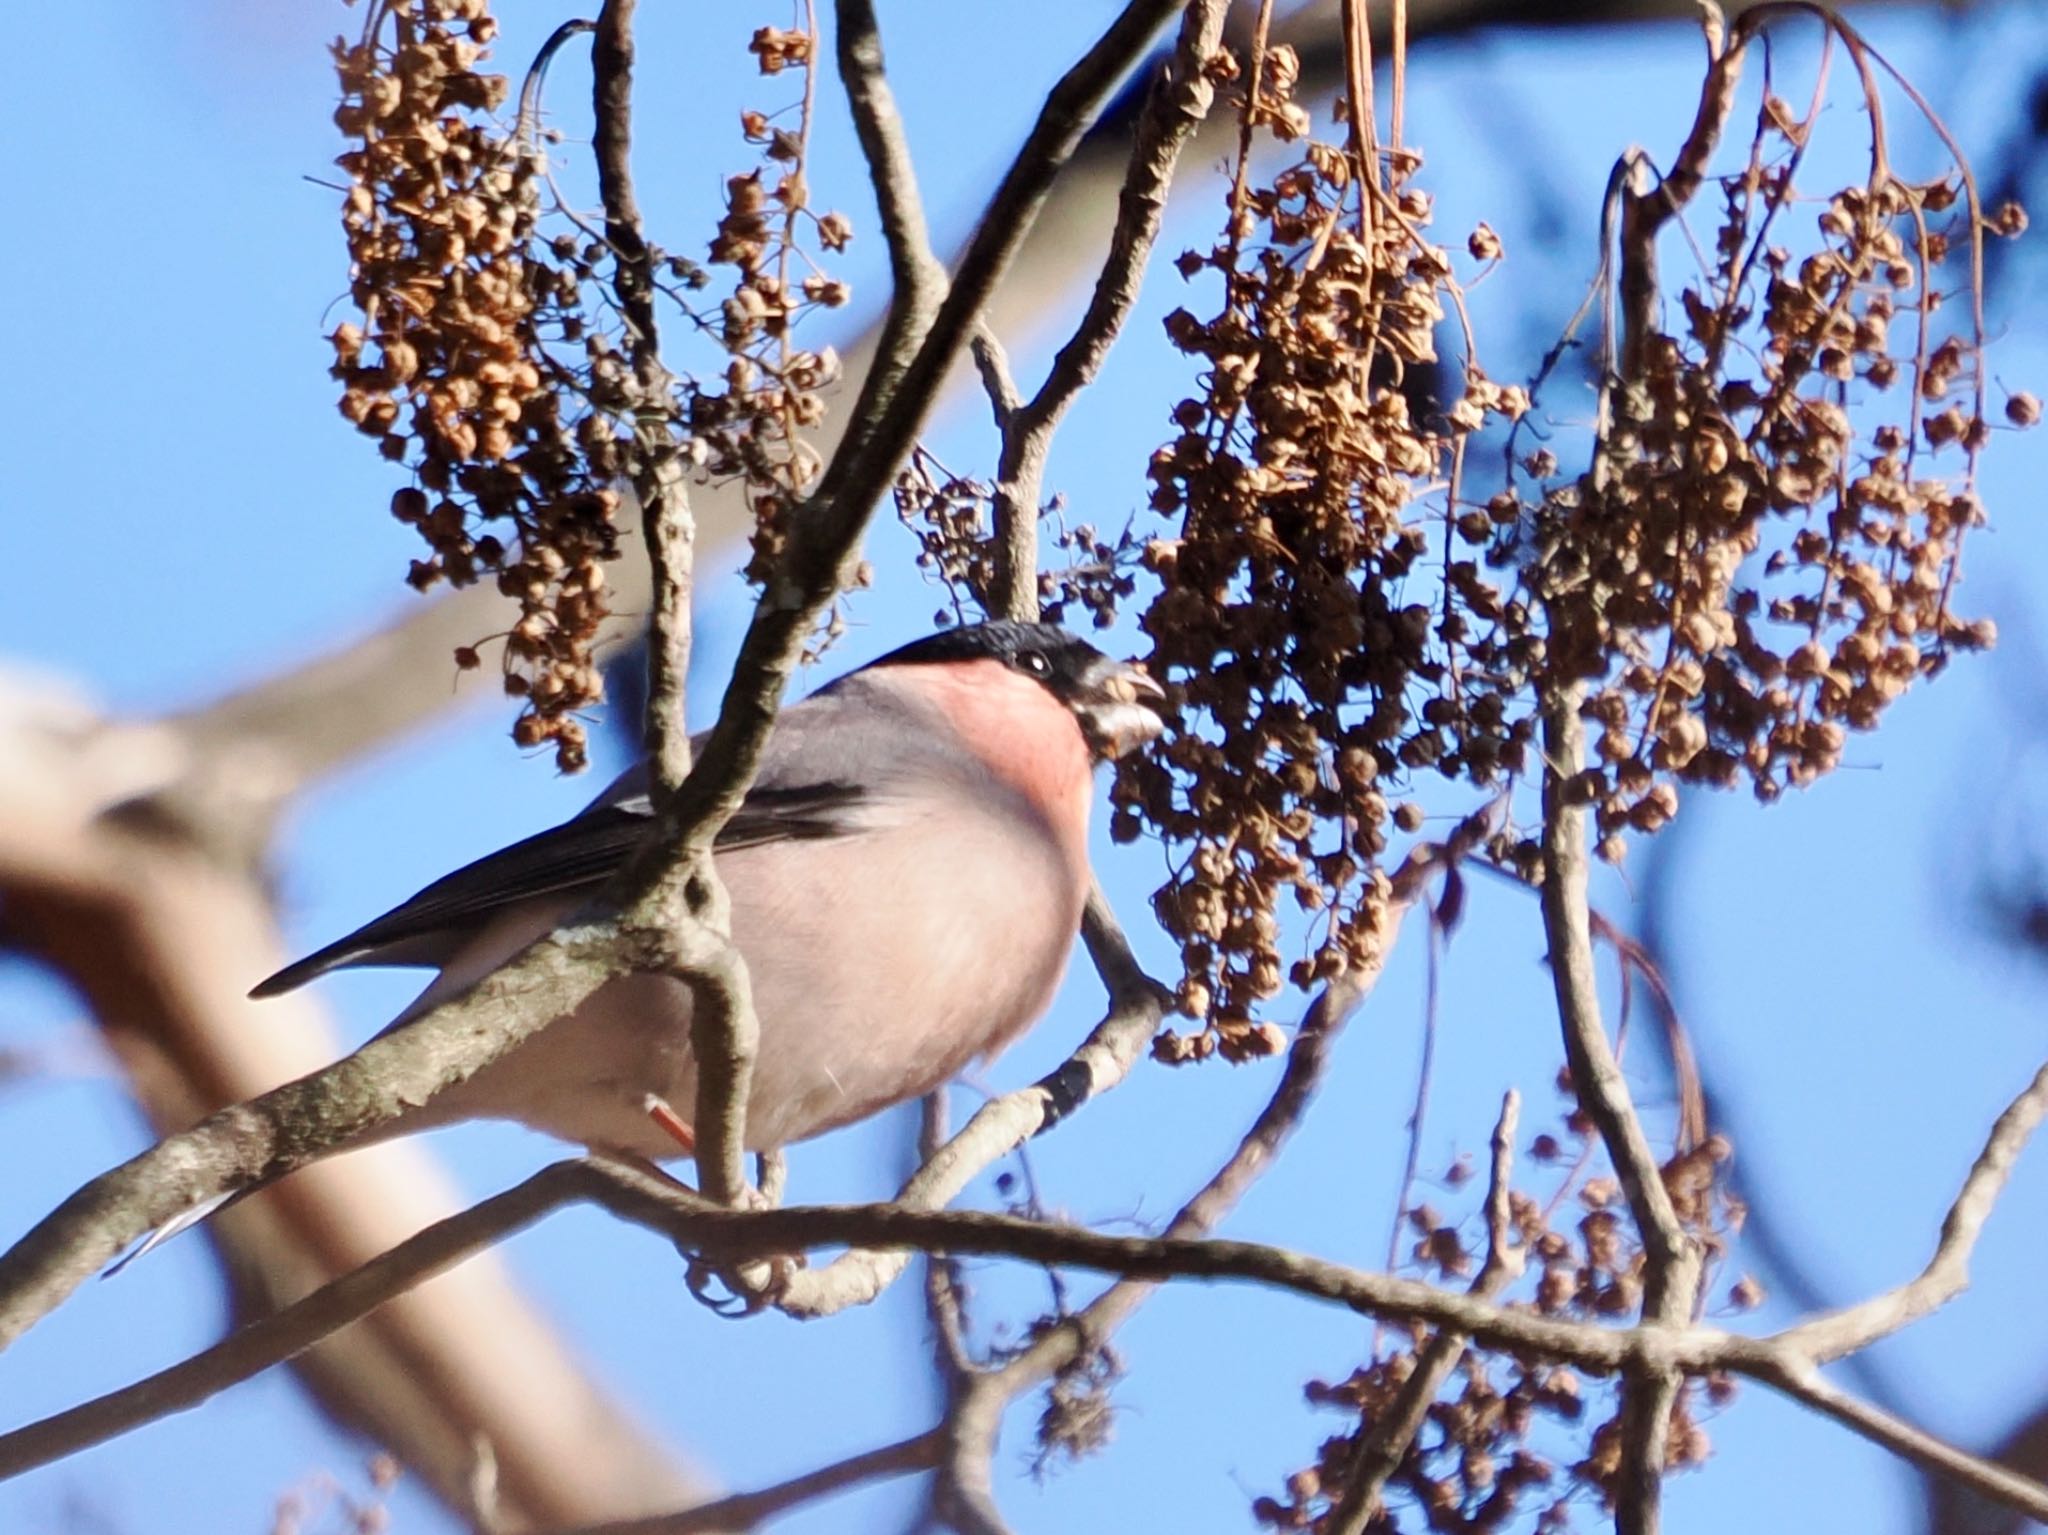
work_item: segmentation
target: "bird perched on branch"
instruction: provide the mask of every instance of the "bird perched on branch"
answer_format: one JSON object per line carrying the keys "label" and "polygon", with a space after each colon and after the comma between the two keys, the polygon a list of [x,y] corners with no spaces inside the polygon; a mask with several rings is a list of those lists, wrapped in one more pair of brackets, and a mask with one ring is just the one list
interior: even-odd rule
{"label": "bird perched on branch", "polygon": [[[926,1093],[1015,1040],[1047,1007],[1071,953],[1090,880],[1086,849],[1093,766],[1157,736],[1159,684],[1054,625],[996,622],[947,630],[896,650],[780,712],[753,788],[715,844],[715,865],[730,894],[732,937],[749,970],[760,1033],[744,1137],[750,1149],[776,1149]],[[608,983],[578,1009],[391,1126],[387,1133],[472,1118],[514,1119],[567,1140],[657,1159],[679,1155],[696,1098],[688,985],[666,975],[631,974]],[[265,980],[252,995],[274,996],[344,965],[430,965],[441,973],[391,1026],[393,1030],[471,986],[582,907],[633,852],[653,816],[643,768],[635,767],[571,821],[467,865],[366,926]]]}

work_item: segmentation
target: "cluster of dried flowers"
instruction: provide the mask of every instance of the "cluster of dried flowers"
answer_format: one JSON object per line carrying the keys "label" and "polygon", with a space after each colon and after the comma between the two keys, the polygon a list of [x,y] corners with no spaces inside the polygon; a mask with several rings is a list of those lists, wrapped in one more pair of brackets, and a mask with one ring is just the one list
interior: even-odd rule
{"label": "cluster of dried flowers", "polygon": [[[493,577],[521,612],[505,642],[505,686],[526,703],[514,732],[521,744],[552,743],[564,768],[581,766],[586,742],[575,713],[602,696],[590,649],[607,611],[603,563],[615,553],[617,497],[603,450],[611,434],[596,412],[580,415],[550,342],[585,345],[588,371],[600,375],[611,358],[605,338],[588,332],[580,311],[581,280],[601,254],[567,239],[550,246],[537,242],[543,160],[491,122],[509,92],[505,77],[479,71],[497,27],[484,0],[382,0],[359,41],[333,48],[343,96],[335,121],[352,146],[337,162],[350,178],[342,215],[351,265],[351,296],[363,319],[339,326],[332,336],[343,415],[416,479],[392,498],[393,514],[419,530],[431,551],[408,576],[415,588]],[[478,665],[476,650],[464,649],[457,662]]]}
{"label": "cluster of dried flowers", "polygon": [[[1949,602],[1962,535],[1982,517],[1971,486],[1987,435],[1979,326],[1937,321],[1951,265],[1973,263],[1983,232],[2017,233],[2017,209],[1983,220],[1965,175],[1907,186],[1874,154],[1869,183],[1839,191],[1801,231],[1792,177],[1813,124],[1767,102],[1745,164],[1723,178],[1718,257],[1677,295],[1683,332],[1641,334],[1576,476],[1549,449],[1511,456],[1530,392],[1486,378],[1465,335],[1462,398],[1421,420],[1400,386],[1410,370],[1435,362],[1437,329],[1462,302],[1449,252],[1428,242],[1429,204],[1413,153],[1313,143],[1262,189],[1240,172],[1222,240],[1180,259],[1182,273],[1221,285],[1217,311],[1168,317],[1170,339],[1201,364],[1198,393],[1174,409],[1175,435],[1152,458],[1153,507],[1173,525],[1146,547],[1160,589],[1141,621],[1183,705],[1183,727],[1155,753],[1122,766],[1116,834],[1158,833],[1177,856],[1155,910],[1182,947],[1181,1009],[1201,1027],[1158,1040],[1164,1060],[1270,1054],[1277,1036],[1255,1020],[1266,999],[1375,962],[1390,843],[1420,828],[1419,783],[1431,776],[1496,796],[1529,771],[1540,698],[1582,689],[1598,752],[1571,790],[1597,810],[1604,857],[1620,857],[1624,831],[1653,832],[1677,811],[1679,785],[1748,782],[1766,799],[1834,767],[1848,731],[1867,729],[1910,682],[1991,638],[1990,624],[1957,619]],[[1248,128],[1295,141],[1308,123],[1290,96],[1295,61],[1278,48],[1265,55],[1243,105]],[[1504,829],[1488,852],[1525,877],[1536,874],[1535,841]],[[1494,484],[1480,488],[1479,434],[1507,439]],[[1285,898],[1310,915],[1306,949],[1291,952]],[[1499,240],[1482,226],[1467,244],[1475,262],[1499,260]],[[2015,423],[2039,409],[2016,396]],[[1974,299],[1975,265],[1957,279]]]}
{"label": "cluster of dried flowers", "polygon": [[[985,596],[995,587],[998,561],[994,538],[994,487],[984,480],[954,474],[920,446],[892,488],[898,518],[920,543],[916,563],[928,580],[945,588],[948,603],[932,615],[940,627],[969,621],[969,613],[985,610]],[[1134,594],[1143,557],[1143,542],[1129,525],[1111,541],[1093,524],[1065,522],[1063,498],[1055,497],[1041,514],[1041,521],[1051,520],[1051,542],[1062,558],[1051,566],[1042,563],[1037,578],[1040,617],[1046,622],[1071,623],[1070,609],[1086,613],[1095,628],[1112,626],[1121,602]]]}
{"label": "cluster of dried flowers", "polygon": [[[1369,1529],[1455,1531],[1567,1528],[1571,1507],[1588,1492],[1611,1506],[1619,1467],[1619,1402],[1612,1382],[1589,1381],[1567,1364],[1468,1346],[1389,1476]],[[1442,1284],[1470,1281],[1488,1243],[1518,1248],[1524,1267],[1516,1286],[1491,1298],[1561,1319],[1627,1324],[1641,1313],[1644,1257],[1615,1179],[1587,1173],[1597,1165],[1594,1131],[1584,1112],[1571,1108],[1557,1130],[1531,1139],[1531,1160],[1563,1165],[1563,1176],[1544,1199],[1513,1189],[1507,1195],[1505,1229],[1474,1234],[1476,1210],[1458,1219],[1425,1203],[1405,1212],[1415,1275]],[[1283,1495],[1255,1498],[1253,1516],[1274,1530],[1323,1530],[1357,1468],[1360,1448],[1382,1418],[1394,1412],[1432,1334],[1420,1325],[1394,1330],[1392,1344],[1338,1382],[1311,1381],[1305,1389],[1309,1403],[1350,1413],[1356,1421],[1319,1445],[1314,1463],[1288,1477]],[[1724,1257],[1747,1212],[1718,1180],[1731,1152],[1726,1140],[1712,1136],[1669,1160],[1662,1171],[1681,1219],[1714,1264]],[[1718,1375],[1688,1383],[1673,1404],[1669,1468],[1698,1466],[1712,1450],[1703,1418],[1734,1396],[1733,1380]],[[1726,1288],[1726,1309],[1747,1310],[1762,1299],[1756,1283],[1744,1276]],[[1453,1192],[1469,1183],[1470,1165],[1460,1161],[1441,1180]]]}
{"label": "cluster of dried flowers", "polygon": [[[835,357],[795,346],[790,329],[804,310],[845,304],[847,287],[811,266],[796,235],[807,218],[828,250],[851,238],[843,216],[809,212],[802,167],[809,122],[810,32],[761,28],[750,48],[763,74],[804,73],[802,124],[792,133],[754,110],[743,114],[742,133],[762,150],[765,167],[733,178],[709,258],[740,273],[715,317],[695,313],[685,294],[710,282],[698,264],[647,246],[650,278],[716,350],[712,380],[678,382],[670,398],[649,400],[629,361],[631,334],[607,296],[619,293],[618,254],[591,221],[542,201],[550,170],[537,138],[537,77],[513,130],[495,120],[510,94],[506,77],[481,70],[498,27],[486,0],[376,0],[360,40],[333,47],[343,97],[335,121],[352,145],[338,160],[350,179],[342,213],[360,319],[333,332],[342,414],[415,478],[392,497],[393,514],[420,531],[431,552],[408,575],[415,588],[492,578],[521,608],[504,644],[504,687],[524,703],[513,734],[522,745],[550,744],[565,771],[585,765],[586,729],[579,715],[603,696],[593,649],[608,611],[604,563],[618,553],[620,492],[649,461],[635,431],[668,431],[687,462],[705,474],[742,478],[761,524],[753,575],[763,577],[780,539],[781,516],[816,476],[816,459],[799,434],[823,415],[817,391],[837,374]],[[457,651],[458,666],[480,665],[477,646]]]}
{"label": "cluster of dried flowers", "polygon": [[894,484],[892,495],[898,518],[918,541],[917,565],[928,581],[945,588],[946,605],[935,612],[932,620],[939,628],[967,621],[996,580],[997,555],[992,535],[992,487],[985,481],[953,473],[926,449],[918,447]]}
{"label": "cluster of dried flowers", "polygon": [[[1176,436],[1152,458],[1153,508],[1179,525],[1147,548],[1147,563],[1162,588],[1143,618],[1158,669],[1178,684],[1188,728],[1119,776],[1116,834],[1129,839],[1147,824],[1184,853],[1155,906],[1184,951],[1180,1006],[1205,1029],[1160,1040],[1167,1059],[1269,1054],[1277,1037],[1254,1022],[1257,1007],[1291,981],[1304,987],[1377,959],[1372,912],[1388,890],[1380,866],[1406,778],[1427,768],[1487,786],[1515,767],[1529,726],[1516,700],[1541,649],[1534,635],[1472,653],[1509,603],[1468,560],[1443,559],[1438,578],[1425,573],[1432,527],[1415,513],[1422,488],[1443,478],[1465,435],[1527,409],[1526,391],[1493,385],[1471,366],[1465,398],[1446,421],[1417,421],[1398,384],[1405,370],[1432,361],[1453,280],[1450,256],[1425,238],[1430,199],[1412,183],[1420,161],[1312,144],[1266,188],[1236,187],[1225,237],[1211,250],[1182,257],[1182,274],[1220,277],[1224,304],[1208,321],[1180,309],[1166,323],[1174,344],[1203,363],[1202,394],[1175,407]],[[1275,48],[1261,60],[1247,112],[1287,140],[1307,124],[1289,94],[1297,70],[1290,51]],[[1278,899],[1285,890],[1318,917],[1323,939],[1292,965],[1283,954]]]}
{"label": "cluster of dried flowers", "polygon": [[[1585,769],[1578,792],[1596,807],[1605,857],[1620,857],[1623,830],[1655,831],[1677,810],[1677,784],[1749,785],[1766,801],[1835,768],[1849,731],[1868,730],[1916,678],[1938,672],[1953,651],[1988,646],[1992,624],[1958,618],[1948,603],[1964,535],[1984,517],[1972,490],[1976,456],[1989,439],[1982,358],[1968,335],[1929,339],[1949,254],[1975,248],[1977,210],[1953,177],[1911,186],[1881,173],[1830,198],[1806,255],[1767,242],[1753,211],[1791,198],[1791,154],[1811,126],[1767,110],[1749,166],[1722,182],[1726,208],[1715,270],[1681,293],[1686,334],[1649,337],[1630,387],[1619,391],[1600,469],[1578,485],[1553,484],[1538,504],[1507,488],[1491,507],[1509,536],[1533,527],[1540,551],[1530,579],[1548,612],[1548,665],[1553,675],[1587,682],[1598,764]],[[1994,227],[2016,231],[2024,222],[2013,208]]]}
{"label": "cluster of dried flowers", "polygon": [[808,225],[823,251],[843,251],[853,232],[844,214],[812,210],[805,171],[812,107],[815,32],[762,27],[749,45],[763,75],[800,72],[805,83],[796,127],[784,128],[756,109],[742,113],[743,137],[759,149],[762,165],[726,179],[726,209],[709,248],[712,264],[732,266],[737,275],[714,323],[729,358],[722,379],[686,388],[686,421],[696,459],[711,475],[743,479],[755,521],[749,579],[765,581],[786,538],[788,513],[814,484],[822,465],[803,433],[823,418],[821,391],[839,379],[839,358],[830,346],[811,351],[794,344],[793,328],[807,311],[842,307],[851,295],[848,285],[817,267],[800,238]]}

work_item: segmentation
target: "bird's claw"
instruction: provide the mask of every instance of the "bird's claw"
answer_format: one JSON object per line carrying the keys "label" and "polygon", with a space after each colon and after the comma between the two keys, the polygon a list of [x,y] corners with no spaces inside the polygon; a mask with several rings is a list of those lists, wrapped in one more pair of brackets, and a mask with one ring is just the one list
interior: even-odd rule
{"label": "bird's claw", "polygon": [[[686,1252],[686,1283],[695,1298],[719,1315],[733,1318],[748,1317],[778,1304],[795,1272],[808,1266],[805,1254],[779,1254],[745,1259],[735,1263],[717,1261],[702,1254]],[[776,1208],[777,1200],[749,1183],[741,1188],[732,1208],[741,1211],[758,1211]]]}
{"label": "bird's claw", "polygon": [[795,1273],[808,1265],[804,1254],[780,1254],[731,1265],[720,1264],[701,1255],[691,1256],[686,1270],[685,1281],[693,1297],[719,1316],[734,1319],[748,1317],[775,1306],[786,1291]]}

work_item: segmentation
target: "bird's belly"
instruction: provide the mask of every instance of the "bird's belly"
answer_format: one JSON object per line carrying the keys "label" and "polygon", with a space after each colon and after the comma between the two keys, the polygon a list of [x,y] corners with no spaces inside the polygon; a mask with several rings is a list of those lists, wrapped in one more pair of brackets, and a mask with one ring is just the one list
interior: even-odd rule
{"label": "bird's belly", "polygon": [[[1072,952],[1087,876],[1047,841],[1016,838],[999,826],[968,825],[934,845],[929,828],[895,827],[835,840],[769,844],[719,859],[732,899],[735,940],[747,960],[761,1036],[750,1091],[746,1143],[757,1150],[803,1140],[943,1085],[973,1060],[1004,1048],[1043,1012]],[[687,986],[670,978],[636,974],[613,981],[576,1011],[436,1102],[437,1116],[512,1118],[571,1141],[661,1158],[676,1157],[678,1147],[645,1113],[648,1093],[660,1095],[686,1120],[694,1119],[697,1075],[689,1043],[690,998]]]}

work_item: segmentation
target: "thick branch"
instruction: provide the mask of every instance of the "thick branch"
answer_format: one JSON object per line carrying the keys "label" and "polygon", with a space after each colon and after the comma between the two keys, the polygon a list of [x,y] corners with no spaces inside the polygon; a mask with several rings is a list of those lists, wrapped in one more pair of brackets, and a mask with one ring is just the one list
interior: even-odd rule
{"label": "thick branch", "polygon": [[241,1327],[219,1343],[143,1381],[0,1437],[0,1479],[11,1477],[170,1414],[195,1407],[224,1388],[296,1355],[435,1275],[517,1231],[573,1197],[576,1163],[558,1163],[507,1192],[430,1226],[396,1248],[279,1311]]}
{"label": "thick branch", "polygon": [[615,972],[620,942],[610,923],[567,928],[543,940],[464,994],[329,1067],[220,1112],[87,1183],[0,1258],[0,1347],[10,1343],[130,1244],[197,1202],[279,1176],[388,1123],[577,1007]]}

